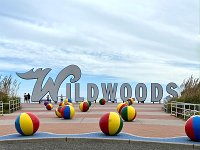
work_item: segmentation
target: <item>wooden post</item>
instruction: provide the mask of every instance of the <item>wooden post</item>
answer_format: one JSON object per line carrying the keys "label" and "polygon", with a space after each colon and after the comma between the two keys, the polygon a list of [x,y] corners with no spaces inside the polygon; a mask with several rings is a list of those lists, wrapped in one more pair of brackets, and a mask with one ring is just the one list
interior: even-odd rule
{"label": "wooden post", "polygon": [[3,117],[3,103],[4,102],[0,101],[0,112]]}
{"label": "wooden post", "polygon": [[10,113],[10,100],[9,102],[9,115]]}
{"label": "wooden post", "polygon": [[184,104],[184,120],[185,118],[185,102]]}
{"label": "wooden post", "polygon": [[172,101],[171,103],[171,116],[172,114]]}

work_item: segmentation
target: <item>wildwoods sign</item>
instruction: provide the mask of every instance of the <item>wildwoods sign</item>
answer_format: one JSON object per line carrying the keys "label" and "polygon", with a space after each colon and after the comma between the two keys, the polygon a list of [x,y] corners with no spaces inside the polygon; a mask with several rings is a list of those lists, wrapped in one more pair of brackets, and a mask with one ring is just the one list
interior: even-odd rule
{"label": "wildwoods sign", "polygon": [[[58,92],[60,87],[64,80],[70,76],[74,76],[70,79],[70,83],[66,83],[66,96],[67,98],[71,98],[71,83],[75,84],[75,101],[83,101],[84,97],[80,97],[80,83],[76,83],[81,77],[81,71],[79,67],[75,65],[70,65],[61,70],[60,72],[57,76],[54,82],[50,76],[44,85],[43,87],[42,87],[44,80],[47,75],[51,70],[50,68],[46,68],[44,69],[40,68],[35,71],[31,70],[25,73],[16,73],[20,78],[28,80],[32,79],[36,79],[36,82],[32,92],[32,95],[31,100],[34,102],[39,102],[48,92],[52,99],[52,100],[57,101],[58,99]],[[116,95],[118,88],[118,83],[101,83],[101,87],[103,96],[103,98],[108,99],[106,100],[111,99],[112,101],[116,99]],[[158,102],[162,99],[163,95],[163,87],[158,83],[151,83],[151,101],[154,102]],[[87,100],[92,101],[94,101],[98,99],[99,94],[99,90],[98,86],[94,83],[87,83]],[[141,101],[145,101],[147,97],[147,86],[143,83],[138,83],[135,88],[135,96],[136,100]],[[132,97],[132,88],[130,84],[128,83],[123,83],[120,87],[120,96],[123,101],[125,101],[129,98]],[[178,93],[174,90],[178,87],[175,83],[172,82],[166,85],[166,92],[174,97],[178,97]]]}

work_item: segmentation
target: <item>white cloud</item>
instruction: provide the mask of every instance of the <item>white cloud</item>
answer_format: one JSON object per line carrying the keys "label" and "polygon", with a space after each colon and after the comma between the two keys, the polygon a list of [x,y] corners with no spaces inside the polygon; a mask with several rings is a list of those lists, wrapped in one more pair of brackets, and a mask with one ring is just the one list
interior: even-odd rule
{"label": "white cloud", "polygon": [[0,65],[0,69],[5,71],[14,70],[24,71],[36,67],[43,67],[62,68],[70,64],[76,64],[81,67],[83,73],[94,75],[102,75],[114,77],[123,80],[141,82],[154,82],[167,83],[171,81],[180,83],[186,78],[193,74],[195,76],[199,76],[199,55],[198,22],[194,20],[198,18],[198,11],[197,0],[188,2],[185,0],[181,1],[177,0],[173,1],[160,0],[146,1],[148,0],[122,1],[93,1],[89,0],[85,1],[62,1],[58,2],[52,1],[44,2],[37,6],[37,1],[22,1],[13,2],[5,1],[0,1],[0,22],[1,26],[0,31]]}

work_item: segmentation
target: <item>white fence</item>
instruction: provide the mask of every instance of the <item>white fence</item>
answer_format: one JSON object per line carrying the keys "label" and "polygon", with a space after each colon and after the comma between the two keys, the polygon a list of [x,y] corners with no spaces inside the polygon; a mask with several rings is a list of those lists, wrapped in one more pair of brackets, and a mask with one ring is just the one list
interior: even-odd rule
{"label": "white fence", "polygon": [[165,111],[166,112],[170,110],[171,115],[177,116],[175,117],[181,116],[185,119],[187,118],[185,117],[190,117],[190,116],[198,114],[200,115],[200,104],[198,104],[186,103],[173,101],[169,103],[164,103],[164,107],[163,107]]}
{"label": "white fence", "polygon": [[9,103],[9,113],[13,112],[20,109],[20,100],[10,100]]}
{"label": "white fence", "polygon": [[0,114],[3,115],[4,111],[3,113],[4,108],[3,110],[4,106],[4,105],[8,105],[9,114],[10,113],[11,113],[15,111],[20,109],[21,105],[20,107],[20,100],[10,100],[9,103],[2,103],[4,102],[0,101]]}
{"label": "white fence", "polygon": [[3,115],[3,103],[4,102],[0,101],[0,114]]}

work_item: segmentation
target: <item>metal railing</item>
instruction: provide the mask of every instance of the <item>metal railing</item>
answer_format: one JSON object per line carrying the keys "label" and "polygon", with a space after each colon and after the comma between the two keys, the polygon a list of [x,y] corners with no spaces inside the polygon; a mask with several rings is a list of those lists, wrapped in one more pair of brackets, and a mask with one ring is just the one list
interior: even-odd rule
{"label": "metal railing", "polygon": [[164,103],[164,107],[163,108],[165,112],[166,112],[170,111],[168,112],[172,114],[170,115],[177,116],[175,117],[182,116],[185,120],[187,116],[188,117],[189,117],[193,115],[200,114],[200,104],[185,103],[181,102],[172,101],[169,103]]}
{"label": "metal railing", "polygon": [[3,103],[4,102],[0,101],[0,113],[3,117]]}

